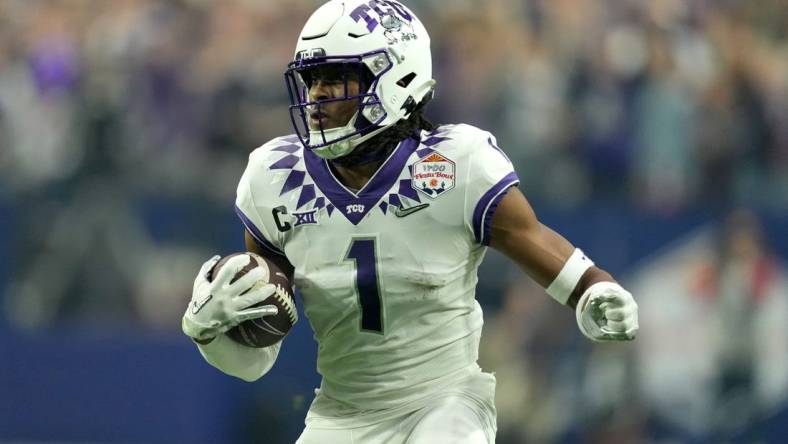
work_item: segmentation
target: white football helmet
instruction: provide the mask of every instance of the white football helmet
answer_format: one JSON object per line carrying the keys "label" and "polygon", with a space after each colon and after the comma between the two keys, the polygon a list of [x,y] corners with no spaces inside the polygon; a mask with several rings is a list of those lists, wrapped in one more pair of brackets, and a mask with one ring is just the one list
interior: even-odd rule
{"label": "white football helmet", "polygon": [[[418,103],[433,91],[435,82],[432,78],[432,65],[429,36],[421,21],[407,8],[396,0],[331,0],[314,12],[302,30],[297,43],[294,58],[285,74],[291,101],[290,114],[294,128],[304,146],[323,158],[332,159],[349,154],[356,146],[399,121],[408,117]],[[330,64],[345,71],[357,70],[363,86],[358,95],[348,95],[347,83],[344,96],[311,101],[308,95],[310,70]],[[332,128],[309,129],[307,111],[319,109],[321,105],[337,101],[358,101],[358,110],[344,127]]]}

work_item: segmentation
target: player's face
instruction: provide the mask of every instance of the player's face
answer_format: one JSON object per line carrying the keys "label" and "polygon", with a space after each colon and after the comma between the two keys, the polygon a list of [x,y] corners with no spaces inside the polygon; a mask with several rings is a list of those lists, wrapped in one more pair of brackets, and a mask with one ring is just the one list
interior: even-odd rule
{"label": "player's face", "polygon": [[[308,74],[308,97],[310,101],[337,99],[358,95],[360,88],[359,76],[356,69],[349,69],[340,65],[327,65],[311,70]],[[311,130],[330,129],[345,126],[356,112],[359,105],[359,98],[350,100],[337,100],[314,107],[310,107],[308,123]]]}

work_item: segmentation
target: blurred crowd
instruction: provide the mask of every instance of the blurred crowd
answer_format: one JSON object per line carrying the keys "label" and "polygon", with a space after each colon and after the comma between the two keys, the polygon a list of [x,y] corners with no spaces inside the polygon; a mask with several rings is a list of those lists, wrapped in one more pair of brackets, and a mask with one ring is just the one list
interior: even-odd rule
{"label": "blurred crowd", "polygon": [[[603,1],[589,0],[490,0],[486,2],[415,0],[409,4],[420,13],[432,35],[438,96],[429,114],[436,122],[470,122],[494,131],[515,162],[530,196],[563,206],[604,199],[625,199],[634,205],[668,212],[699,202],[742,202],[787,207],[788,163],[788,10],[782,0],[751,2],[728,0]],[[204,194],[225,200],[246,153],[271,137],[290,132],[282,74],[303,21],[320,1],[188,0],[4,0],[0,2],[0,183],[17,197],[72,185],[90,175],[107,175],[142,193]]]}
{"label": "blurred crowd", "polygon": [[474,121],[493,130],[516,163],[527,194],[558,206],[620,198],[632,206],[668,214],[695,204],[745,203],[786,208],[788,181],[788,8],[783,0],[751,1],[700,0],[628,1],[571,0],[518,1],[496,0],[477,10],[471,2],[450,2],[456,7],[447,14],[444,3],[432,2],[434,17],[441,24],[433,34],[438,53],[438,75],[441,119]]}
{"label": "blurred crowd", "polygon": [[[0,239],[14,258],[2,305],[6,318],[17,326],[36,330],[58,321],[129,322],[175,331],[184,305],[193,275],[202,260],[216,251],[218,239],[227,239],[235,188],[250,151],[272,137],[291,133],[283,74],[304,21],[320,0],[0,0],[0,205],[13,215],[11,236]],[[784,0],[485,0],[407,0],[431,32],[437,94],[426,115],[437,123],[467,122],[492,131],[515,164],[527,196],[545,208],[572,209],[591,203],[616,203],[632,210],[668,216],[692,207],[742,205],[784,211],[788,209],[788,12]],[[593,412],[618,427],[591,437],[606,442],[637,434],[652,415],[637,408],[621,423],[620,412],[608,411],[607,387],[639,378],[631,348],[623,348],[628,359],[608,359],[606,349],[589,357],[578,346],[571,319],[529,282],[514,272],[506,282],[499,315],[490,313],[482,359],[499,371],[501,442],[548,442],[570,434],[578,418],[564,415],[579,395],[598,404]],[[716,249],[709,260],[709,284],[736,289],[719,296],[720,306],[702,311],[742,325],[740,304],[762,300],[763,286],[753,290],[750,274],[715,273],[716,268],[740,265]],[[717,382],[727,389],[754,386],[753,368],[741,370],[736,357],[748,345],[727,344],[728,371]],[[593,375],[620,375],[620,379],[595,381]],[[688,284],[688,299],[702,291]],[[726,276],[738,282],[713,283]],[[744,408],[754,412],[754,398]],[[240,240],[240,224],[232,234]]]}

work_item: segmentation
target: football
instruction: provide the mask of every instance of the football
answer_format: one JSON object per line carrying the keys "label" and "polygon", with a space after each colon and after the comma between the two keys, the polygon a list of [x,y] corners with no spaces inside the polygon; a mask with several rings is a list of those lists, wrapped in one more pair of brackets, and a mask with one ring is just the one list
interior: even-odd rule
{"label": "football", "polygon": [[240,252],[227,255],[218,261],[208,274],[208,280],[212,281],[214,277],[230,258],[242,254],[248,255],[251,259],[249,264],[242,269],[230,281],[234,282],[254,268],[259,267],[263,269],[263,278],[248,290],[262,287],[268,283],[276,285],[276,293],[257,305],[277,305],[279,314],[258,319],[248,320],[229,330],[226,334],[233,340],[245,346],[257,348],[266,347],[276,344],[284,338],[297,321],[297,314],[292,287],[287,277],[277,265],[261,256],[251,252]]}

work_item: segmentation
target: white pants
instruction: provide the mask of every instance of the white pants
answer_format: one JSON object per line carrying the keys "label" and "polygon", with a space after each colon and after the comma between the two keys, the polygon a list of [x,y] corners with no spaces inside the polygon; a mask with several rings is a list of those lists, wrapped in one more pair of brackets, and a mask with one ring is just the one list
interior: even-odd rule
{"label": "white pants", "polygon": [[[432,396],[415,410],[381,421],[370,424],[359,423],[355,426],[332,426],[330,418],[321,417],[319,421],[307,421],[307,426],[296,444],[494,444],[496,429],[496,414],[494,403],[495,379],[491,374],[479,373],[459,383],[451,390]],[[347,423],[348,418],[344,418],[343,424]]]}

